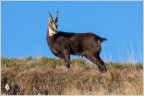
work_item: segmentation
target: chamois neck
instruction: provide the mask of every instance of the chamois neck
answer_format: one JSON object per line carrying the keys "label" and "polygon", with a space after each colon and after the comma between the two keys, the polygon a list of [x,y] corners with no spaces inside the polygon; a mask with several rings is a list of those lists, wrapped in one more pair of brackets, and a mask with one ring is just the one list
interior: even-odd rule
{"label": "chamois neck", "polygon": [[56,34],[55,31],[53,31],[49,26],[48,31],[49,38],[50,37],[52,37]]}
{"label": "chamois neck", "polygon": [[47,32],[47,42],[53,42],[55,37],[55,35],[51,36],[53,35],[50,35],[50,31],[52,31],[48,29]]}

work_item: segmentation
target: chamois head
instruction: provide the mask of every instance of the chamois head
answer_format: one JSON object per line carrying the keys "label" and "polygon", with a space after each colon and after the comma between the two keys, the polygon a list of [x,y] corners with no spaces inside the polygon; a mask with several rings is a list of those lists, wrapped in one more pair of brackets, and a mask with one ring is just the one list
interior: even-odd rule
{"label": "chamois head", "polygon": [[49,27],[48,28],[49,32],[49,36],[52,36],[56,34],[57,33],[57,29],[58,23],[57,24],[58,18],[58,12],[57,10],[57,15],[53,21],[53,18],[50,12],[49,13],[50,15],[48,19],[48,23]]}

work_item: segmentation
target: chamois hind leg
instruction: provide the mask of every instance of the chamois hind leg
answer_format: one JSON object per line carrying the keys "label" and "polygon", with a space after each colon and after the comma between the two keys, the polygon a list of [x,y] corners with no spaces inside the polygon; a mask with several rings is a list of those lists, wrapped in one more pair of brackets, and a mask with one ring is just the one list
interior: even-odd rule
{"label": "chamois hind leg", "polygon": [[86,54],[85,57],[95,64],[97,64],[98,68],[99,68],[100,72],[106,72],[107,71],[105,63],[103,61],[99,56],[100,55],[95,55],[97,56],[90,54]]}
{"label": "chamois hind leg", "polygon": [[65,49],[64,51],[63,49],[63,58],[62,58],[67,68],[70,68],[70,56],[69,51]]}
{"label": "chamois hind leg", "polygon": [[100,65],[98,65],[99,69],[104,72],[108,71],[107,70],[106,66],[104,62],[97,53],[95,57],[97,60],[98,60]]}

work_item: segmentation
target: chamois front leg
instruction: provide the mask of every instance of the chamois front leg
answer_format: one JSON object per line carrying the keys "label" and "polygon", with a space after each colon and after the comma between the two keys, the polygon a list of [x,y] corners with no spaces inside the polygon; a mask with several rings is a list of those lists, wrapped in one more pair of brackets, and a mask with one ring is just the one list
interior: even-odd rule
{"label": "chamois front leg", "polygon": [[68,50],[64,49],[63,52],[63,56],[65,57],[62,58],[67,68],[70,68],[70,54]]}

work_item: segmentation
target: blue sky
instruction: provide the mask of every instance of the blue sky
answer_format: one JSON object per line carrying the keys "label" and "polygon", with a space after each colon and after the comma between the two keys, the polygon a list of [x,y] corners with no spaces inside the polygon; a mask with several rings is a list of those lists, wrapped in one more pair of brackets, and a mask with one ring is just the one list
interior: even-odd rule
{"label": "blue sky", "polygon": [[[43,56],[55,58],[55,57],[50,51],[46,41],[46,36],[48,25],[48,15],[49,17],[48,10],[55,18],[56,11],[60,11],[59,12],[58,30],[70,32],[91,32],[103,37],[107,38],[108,40],[102,43],[102,49],[101,56],[105,61],[124,62],[129,61],[142,62],[142,5],[142,1],[136,2],[96,2],[98,1],[92,2],[62,2],[57,2],[2,2],[1,8],[2,10],[2,35],[1,33],[2,39],[2,57],[12,58],[13,57],[25,57],[30,56],[34,57]],[[76,56],[71,56],[74,58]]]}

